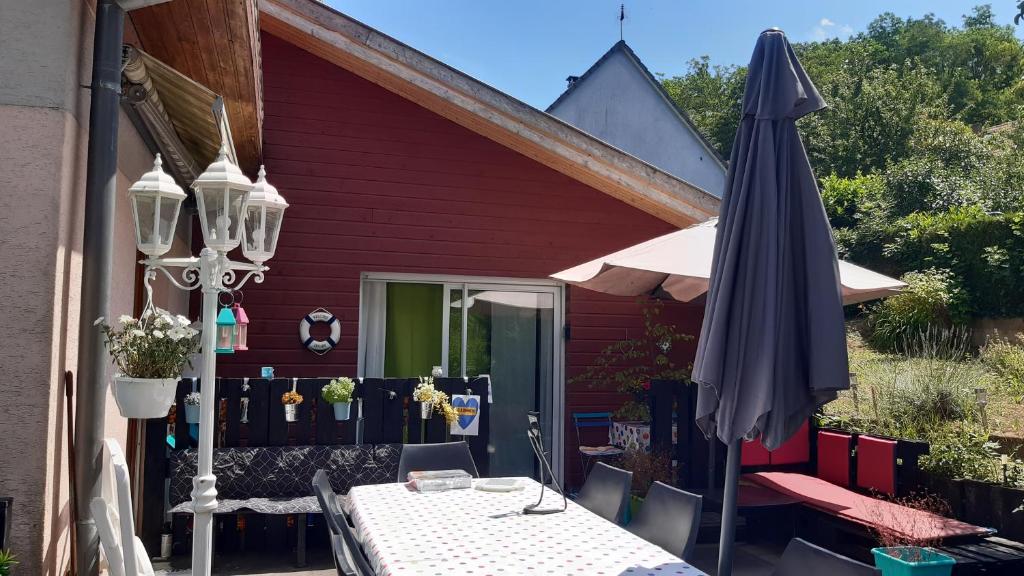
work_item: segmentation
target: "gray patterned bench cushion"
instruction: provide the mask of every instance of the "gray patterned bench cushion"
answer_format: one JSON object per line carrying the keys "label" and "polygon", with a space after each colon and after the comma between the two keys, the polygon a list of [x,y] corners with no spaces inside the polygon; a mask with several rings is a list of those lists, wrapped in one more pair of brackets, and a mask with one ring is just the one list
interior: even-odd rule
{"label": "gray patterned bench cushion", "polygon": [[[345,495],[351,486],[395,482],[402,445],[396,444],[369,445],[255,447],[214,449],[213,471],[217,478],[218,506],[216,513],[247,511],[269,514],[320,513],[320,508],[311,487],[313,474],[320,468],[326,471],[336,492]],[[170,461],[170,483],[169,498],[173,513],[190,513],[192,478],[197,472],[197,454],[194,449],[173,452]]]}

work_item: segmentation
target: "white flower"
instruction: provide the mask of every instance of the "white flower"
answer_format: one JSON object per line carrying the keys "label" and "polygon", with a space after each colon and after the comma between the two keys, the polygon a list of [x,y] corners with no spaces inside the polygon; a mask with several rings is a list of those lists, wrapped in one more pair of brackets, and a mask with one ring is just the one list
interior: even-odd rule
{"label": "white flower", "polygon": [[164,333],[162,331],[158,330],[153,330],[152,332],[152,336],[159,339],[164,337]]}
{"label": "white flower", "polygon": [[186,316],[178,314],[175,318],[179,326],[185,327],[190,326],[191,322]]}
{"label": "white flower", "polygon": [[120,318],[118,319],[119,323],[123,325],[128,324],[134,321],[134,319],[131,315],[124,314],[118,317]]}
{"label": "white flower", "polygon": [[143,337],[145,336],[145,332],[143,330],[139,329],[134,329],[130,332],[132,336],[139,337]]}
{"label": "white flower", "polygon": [[94,326],[98,326],[102,324],[104,322],[105,318],[102,316],[96,319],[93,323]]}
{"label": "white flower", "polygon": [[188,336],[185,328],[179,327],[174,327],[167,332],[167,336],[173,340],[178,341]]}

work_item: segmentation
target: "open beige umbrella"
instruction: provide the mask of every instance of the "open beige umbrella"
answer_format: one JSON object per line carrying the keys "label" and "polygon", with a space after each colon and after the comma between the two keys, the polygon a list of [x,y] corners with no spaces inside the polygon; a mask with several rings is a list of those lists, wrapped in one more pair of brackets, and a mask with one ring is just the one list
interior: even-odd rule
{"label": "open beige umbrella", "polygon": [[[707,292],[715,243],[717,218],[658,237],[552,275],[556,279],[591,290],[615,295],[630,296],[663,292],[678,301],[689,302],[700,299]],[[839,269],[844,304],[848,305],[893,295],[906,286],[903,282],[844,261],[839,260]]]}

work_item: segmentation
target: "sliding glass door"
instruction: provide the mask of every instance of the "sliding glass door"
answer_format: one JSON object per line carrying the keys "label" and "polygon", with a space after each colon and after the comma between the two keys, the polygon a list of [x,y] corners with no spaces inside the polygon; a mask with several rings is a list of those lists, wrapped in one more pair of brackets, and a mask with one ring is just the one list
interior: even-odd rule
{"label": "sliding glass door", "polygon": [[429,374],[432,366],[441,366],[446,376],[490,376],[491,390],[481,391],[482,401],[490,401],[489,469],[492,476],[535,475],[535,460],[526,437],[526,412],[541,411],[548,447],[561,460],[561,357],[562,295],[560,285],[474,281],[459,282],[406,277],[393,279],[365,278],[361,314],[360,371],[364,376],[411,377]]}

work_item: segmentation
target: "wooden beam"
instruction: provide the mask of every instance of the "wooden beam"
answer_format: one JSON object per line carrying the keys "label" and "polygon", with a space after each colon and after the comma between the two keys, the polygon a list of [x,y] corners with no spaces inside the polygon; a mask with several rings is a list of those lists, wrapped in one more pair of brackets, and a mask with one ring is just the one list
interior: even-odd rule
{"label": "wooden beam", "polygon": [[317,3],[306,0],[260,0],[261,29],[385,88],[467,128],[644,211],[681,227],[705,220],[717,214],[719,200],[711,194],[639,160],[553,117],[531,107]]}

